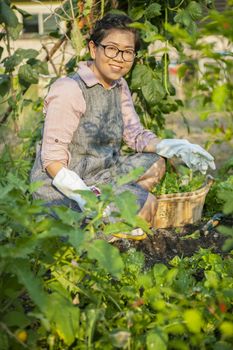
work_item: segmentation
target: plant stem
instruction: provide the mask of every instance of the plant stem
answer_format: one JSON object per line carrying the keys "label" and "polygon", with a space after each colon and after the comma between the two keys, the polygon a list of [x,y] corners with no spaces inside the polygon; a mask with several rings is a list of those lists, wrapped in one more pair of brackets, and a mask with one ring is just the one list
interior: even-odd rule
{"label": "plant stem", "polygon": [[101,19],[104,15],[104,10],[105,4],[105,0],[101,0]]}
{"label": "plant stem", "polygon": [[177,11],[175,10],[179,9],[179,7],[183,4],[184,0],[180,0],[182,1],[177,5],[174,7],[173,8],[169,7],[169,3],[168,1],[168,5],[166,9],[168,9],[172,11]]}
{"label": "plant stem", "polygon": [[[164,56],[164,86],[165,90],[169,96],[170,94],[168,87],[168,52],[168,42],[167,38],[165,44],[166,50]],[[168,10],[169,9],[165,8],[165,31],[166,29],[166,25],[168,22]]]}

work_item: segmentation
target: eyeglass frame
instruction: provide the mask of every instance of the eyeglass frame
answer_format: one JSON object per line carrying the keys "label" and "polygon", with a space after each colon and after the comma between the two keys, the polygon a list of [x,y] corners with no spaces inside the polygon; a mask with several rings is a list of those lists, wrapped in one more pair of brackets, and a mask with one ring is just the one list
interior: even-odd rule
{"label": "eyeglass frame", "polygon": [[[121,50],[116,47],[113,45],[104,45],[100,43],[94,42],[96,46],[99,46],[103,48],[104,50],[104,52],[105,56],[112,59],[117,57],[120,51],[122,59],[126,62],[133,62],[137,54],[134,50],[129,50],[131,49],[126,50]],[[111,57],[107,56],[105,51],[106,47],[110,47],[109,46],[115,47],[117,51],[117,54],[113,57]],[[133,57],[132,61],[125,60],[123,55],[125,51],[132,51],[134,53],[134,57]]]}

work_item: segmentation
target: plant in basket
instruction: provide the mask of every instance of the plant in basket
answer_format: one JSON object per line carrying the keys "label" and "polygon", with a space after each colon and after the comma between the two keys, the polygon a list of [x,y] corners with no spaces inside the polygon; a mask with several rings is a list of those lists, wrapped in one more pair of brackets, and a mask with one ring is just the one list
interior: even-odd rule
{"label": "plant in basket", "polygon": [[213,182],[213,178],[209,175],[205,175],[200,172],[194,171],[181,164],[175,166],[174,163],[168,160],[167,163],[167,170],[161,182],[154,187],[152,191],[157,197],[158,207],[154,220],[154,228],[178,227],[194,223],[201,219],[204,204],[206,196]]}

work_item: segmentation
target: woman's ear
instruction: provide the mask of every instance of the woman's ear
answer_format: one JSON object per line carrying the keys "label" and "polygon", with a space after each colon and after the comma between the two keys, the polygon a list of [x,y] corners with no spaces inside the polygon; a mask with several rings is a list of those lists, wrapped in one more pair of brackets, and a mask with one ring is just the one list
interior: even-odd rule
{"label": "woman's ear", "polygon": [[96,56],[96,47],[95,43],[91,40],[88,45],[89,45],[89,49],[90,53],[92,59],[94,60]]}

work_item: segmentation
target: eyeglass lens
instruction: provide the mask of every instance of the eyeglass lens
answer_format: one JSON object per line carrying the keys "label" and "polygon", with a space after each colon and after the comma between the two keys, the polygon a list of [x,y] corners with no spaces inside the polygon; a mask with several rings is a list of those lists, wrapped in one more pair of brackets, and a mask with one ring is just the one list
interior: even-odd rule
{"label": "eyeglass lens", "polygon": [[124,61],[126,61],[130,62],[134,60],[135,56],[135,55],[134,51],[130,50],[120,50],[117,48],[113,46],[107,45],[103,45],[99,44],[104,48],[105,55],[109,58],[114,58],[118,56],[119,52],[122,54],[122,57]]}

